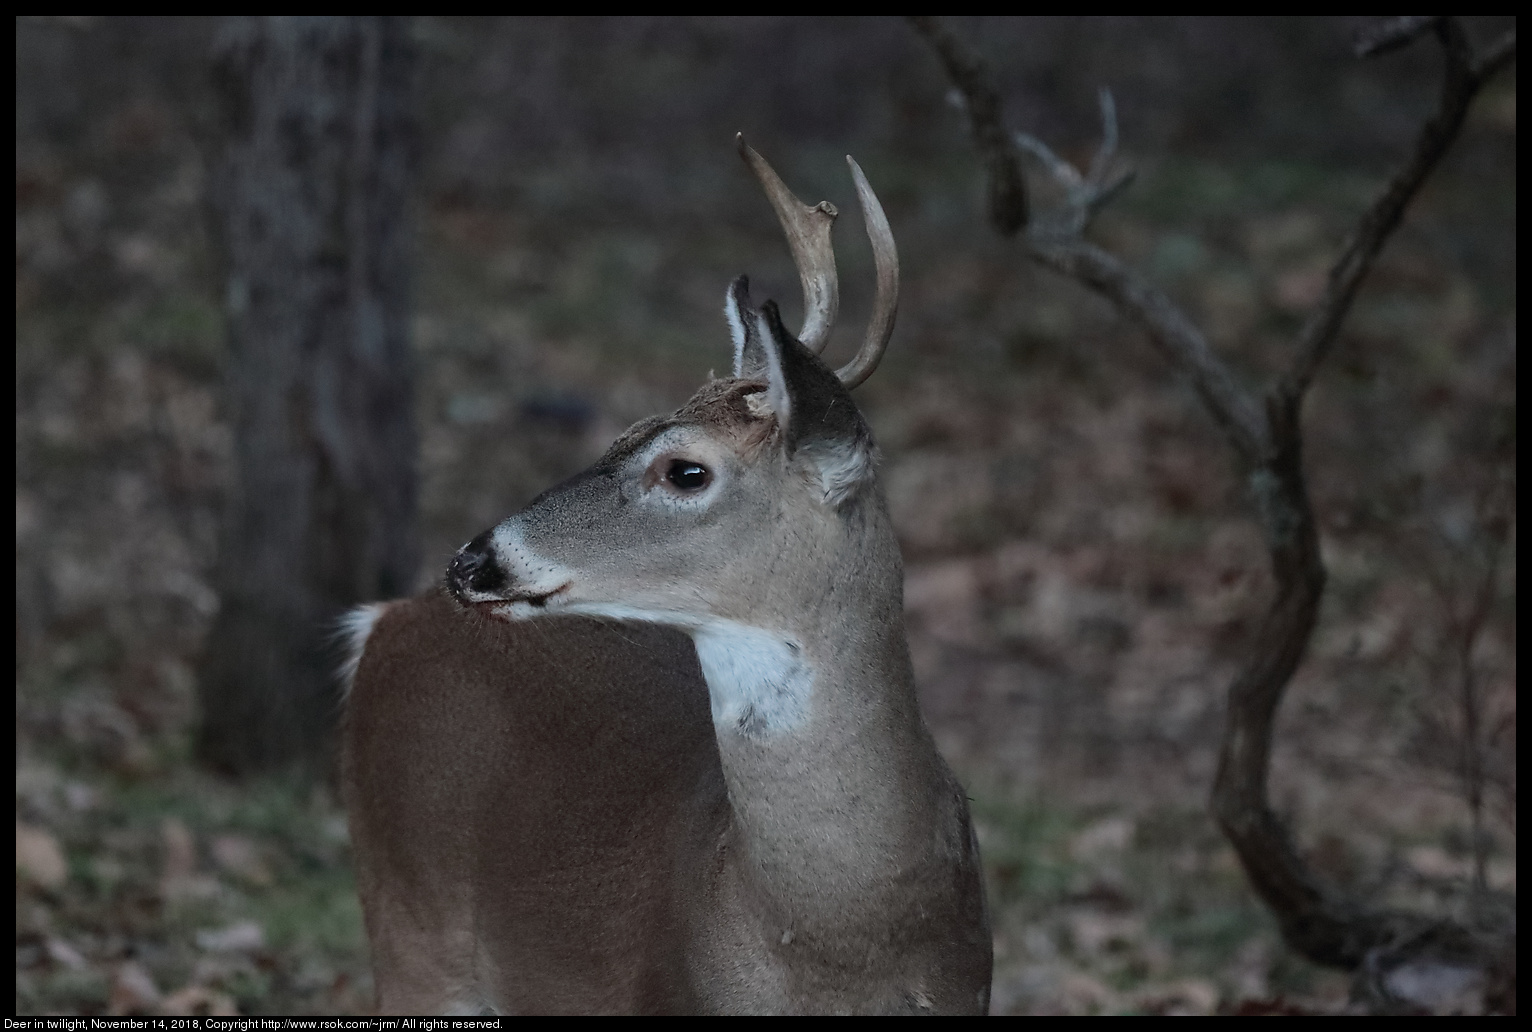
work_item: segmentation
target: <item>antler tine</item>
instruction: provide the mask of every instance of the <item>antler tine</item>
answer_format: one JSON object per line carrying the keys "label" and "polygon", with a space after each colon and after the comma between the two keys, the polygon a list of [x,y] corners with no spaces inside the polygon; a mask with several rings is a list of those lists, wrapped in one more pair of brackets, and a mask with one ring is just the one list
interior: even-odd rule
{"label": "antler tine", "polygon": [[806,347],[818,354],[826,346],[838,312],[838,286],[831,234],[837,211],[827,200],[813,206],[804,205],[789,189],[766,161],[747,143],[740,132],[736,138],[741,157],[756,175],[775,211],[788,241],[801,282],[804,296],[804,322],[798,337]]}
{"label": "antler tine", "polygon": [[869,377],[878,365],[893,331],[897,307],[899,278],[897,250],[885,212],[857,162],[849,154],[846,158],[855,184],[874,258],[877,284],[874,305],[862,346],[850,362],[837,371],[837,375],[848,389],[854,389]]}

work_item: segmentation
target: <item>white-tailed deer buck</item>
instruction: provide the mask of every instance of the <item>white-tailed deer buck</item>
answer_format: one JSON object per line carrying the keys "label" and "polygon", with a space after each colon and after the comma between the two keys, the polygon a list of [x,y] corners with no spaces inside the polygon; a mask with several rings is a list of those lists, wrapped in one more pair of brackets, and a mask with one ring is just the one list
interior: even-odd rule
{"label": "white-tailed deer buck", "polygon": [[345,780],[358,877],[380,1003],[385,1012],[986,1012],[992,949],[978,854],[964,791],[938,753],[919,711],[902,618],[902,560],[876,475],[873,437],[848,392],[875,368],[893,327],[898,264],[886,217],[860,170],[848,157],[879,270],[875,311],[862,350],[837,374],[819,361],[838,307],[829,204],[801,205],[760,156],[739,141],[784,225],[805,289],[807,315],[800,342],[784,329],[773,302],[752,309],[744,276],[730,286],[725,311],[734,336],[734,377],[709,381],[678,412],[636,423],[596,463],[461,548],[447,570],[445,590],[358,610],[352,621],[353,668],[346,715]]}

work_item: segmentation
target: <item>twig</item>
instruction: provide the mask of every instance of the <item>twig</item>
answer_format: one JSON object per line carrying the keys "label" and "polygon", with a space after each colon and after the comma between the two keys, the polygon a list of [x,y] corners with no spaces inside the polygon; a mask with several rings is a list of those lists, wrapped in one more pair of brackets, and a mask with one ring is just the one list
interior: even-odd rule
{"label": "twig", "polygon": [[1083,178],[1074,166],[1059,156],[1043,141],[1029,134],[1019,131],[1013,134],[1013,138],[1018,147],[1030,153],[1040,161],[1055,180],[1071,191],[1077,190],[1084,182]]}
{"label": "twig", "polygon": [[1356,56],[1363,58],[1378,56],[1405,47],[1431,30],[1439,20],[1440,16],[1399,16],[1379,19],[1358,31],[1353,41],[1353,49]]}
{"label": "twig", "polygon": [[1098,91],[1098,101],[1101,112],[1103,128],[1103,135],[1101,144],[1093,158],[1087,178],[1092,183],[1104,183],[1107,172],[1116,153],[1119,141],[1118,126],[1115,101],[1110,89],[1103,87]]}
{"label": "twig", "polygon": [[1210,347],[1201,331],[1168,296],[1141,274],[1098,246],[1082,240],[1027,240],[1033,259],[1087,286],[1103,296],[1147,332],[1153,345],[1190,383],[1223,434],[1247,466],[1258,466],[1267,451],[1267,430],[1252,399]]}
{"label": "twig", "polygon": [[1099,93],[1103,132],[1102,142],[1092,159],[1089,172],[1084,174],[1058,155],[1043,141],[1029,134],[1017,131],[1012,137],[1018,148],[1031,154],[1040,161],[1053,179],[1065,189],[1066,201],[1061,207],[1033,220],[1028,227],[1028,238],[1032,241],[1071,239],[1079,237],[1098,213],[1134,179],[1134,169],[1125,168],[1110,176],[1118,140],[1115,102],[1110,90],[1103,88]]}
{"label": "twig", "polygon": [[1487,891],[1487,838],[1483,816],[1487,771],[1483,699],[1474,657],[1475,647],[1485,629],[1498,596],[1499,564],[1504,541],[1500,518],[1492,513],[1496,485],[1492,483],[1479,493],[1475,506],[1476,524],[1488,539],[1488,545],[1480,558],[1483,566],[1464,612],[1455,603],[1451,574],[1471,565],[1472,548],[1454,555],[1449,568],[1431,577],[1449,624],[1457,707],[1460,725],[1455,759],[1461,790],[1470,812],[1474,891],[1481,899]]}
{"label": "twig", "polygon": [[[1453,18],[1427,20],[1437,28],[1447,65],[1436,112],[1421,129],[1412,154],[1359,221],[1343,253],[1330,270],[1326,292],[1300,331],[1295,361],[1276,389],[1285,396],[1301,396],[1308,386],[1355,299],[1356,293],[1382,246],[1398,225],[1405,208],[1456,138],[1471,102],[1486,78],[1475,71],[1476,61],[1459,21]],[[1514,53],[1514,36],[1509,45]]]}
{"label": "twig", "polygon": [[1481,51],[1472,65],[1474,75],[1481,80],[1487,80],[1516,57],[1516,30],[1510,29]]}
{"label": "twig", "polygon": [[1028,197],[1015,146],[1002,126],[1000,97],[987,64],[935,17],[911,16],[909,22],[934,48],[965,101],[976,146],[988,165],[989,211],[991,222],[1002,235],[1011,236],[1027,224],[1029,213]]}

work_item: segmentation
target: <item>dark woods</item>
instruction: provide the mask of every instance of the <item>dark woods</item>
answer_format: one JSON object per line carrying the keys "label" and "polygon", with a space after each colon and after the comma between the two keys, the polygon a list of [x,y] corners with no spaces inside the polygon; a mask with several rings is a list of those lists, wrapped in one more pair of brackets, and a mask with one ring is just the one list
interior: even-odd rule
{"label": "dark woods", "polygon": [[[83,1013],[358,1012],[372,999],[343,830],[324,759],[335,702],[322,635],[341,606],[429,583],[463,540],[587,463],[631,420],[678,404],[721,359],[723,289],[747,270],[761,298],[798,292],[780,236],[731,147],[742,129],[805,195],[854,211],[842,157],[851,151],[877,185],[900,243],[904,294],[889,357],[859,398],[884,455],[882,472],[906,561],[906,618],[927,717],[974,797],[996,928],[995,1013],[1510,1009],[1502,923],[1515,891],[1515,64],[1510,22],[1064,19],[967,21],[335,20],[335,33],[253,45],[271,23],[69,18],[17,22],[18,1011]],[[853,216],[840,227],[845,325],[864,323],[872,263]],[[286,321],[283,350],[255,350],[256,330]],[[207,771],[282,771],[233,783]],[[268,279],[230,279],[241,260]]]}

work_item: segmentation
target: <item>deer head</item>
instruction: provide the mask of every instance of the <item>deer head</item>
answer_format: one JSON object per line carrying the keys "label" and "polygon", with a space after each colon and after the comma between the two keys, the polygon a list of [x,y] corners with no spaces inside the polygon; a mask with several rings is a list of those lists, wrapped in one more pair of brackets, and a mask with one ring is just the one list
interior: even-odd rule
{"label": "deer head", "polygon": [[[804,649],[815,627],[834,626],[847,608],[884,614],[899,603],[902,568],[875,478],[876,450],[871,432],[848,392],[874,370],[893,328],[898,264],[886,218],[858,166],[849,158],[880,274],[875,310],[864,345],[846,368],[833,372],[815,353],[827,343],[837,305],[836,275],[829,239],[834,207],[802,205],[742,138],[741,155],[757,173],[783,224],[804,286],[806,316],[802,341],[786,330],[774,301],[753,307],[744,275],[729,287],[724,311],[733,336],[733,377],[708,382],[676,413],[640,421],[624,433],[595,464],[464,546],[450,563],[446,583],[460,602],[507,621],[561,613],[668,624],[692,633],[707,672],[710,650],[727,665],[746,664],[767,672],[768,681],[730,703],[715,696],[715,718],[757,728],[792,724],[807,698]],[[848,603],[850,591],[872,597]]]}

